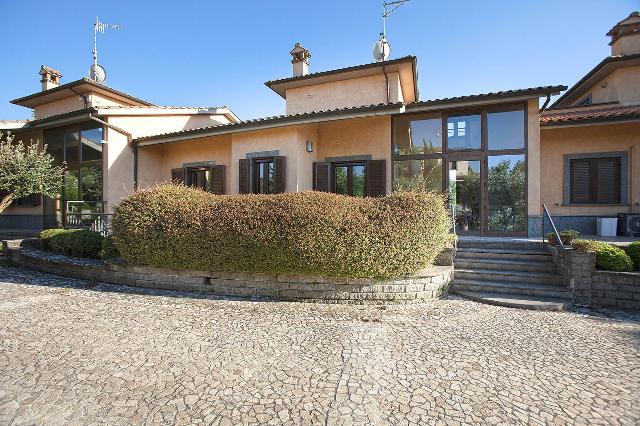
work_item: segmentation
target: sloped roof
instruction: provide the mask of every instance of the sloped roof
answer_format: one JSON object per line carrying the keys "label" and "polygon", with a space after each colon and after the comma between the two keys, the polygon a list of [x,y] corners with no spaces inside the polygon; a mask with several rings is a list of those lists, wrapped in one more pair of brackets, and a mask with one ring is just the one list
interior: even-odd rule
{"label": "sloped roof", "polygon": [[640,54],[611,56],[606,58],[597,65],[553,103],[550,107],[551,108],[562,106],[573,98],[581,94],[583,90],[596,83],[615,69],[619,67],[628,65],[629,62],[636,62],[640,63]]}
{"label": "sloped roof", "polygon": [[589,108],[566,111],[560,110],[547,110],[541,115],[540,120],[541,126],[566,125],[576,123],[586,124],[587,123],[615,121],[621,121],[633,119],[640,119],[640,104],[633,106],[617,106],[593,109]]}
{"label": "sloped roof", "polygon": [[426,106],[445,105],[457,103],[467,103],[476,101],[493,100],[497,100],[514,97],[533,97],[543,95],[558,93],[567,89],[567,86],[561,85],[553,86],[542,86],[522,89],[506,90],[481,94],[477,94],[446,98],[421,101],[407,104],[407,110]]}
{"label": "sloped roof", "polygon": [[275,116],[265,117],[247,120],[237,123],[224,124],[192,129],[147,136],[135,139],[140,142],[155,140],[172,139],[178,137],[194,138],[224,133],[230,133],[237,130],[250,130],[265,127],[274,127],[279,124],[282,125],[291,125],[311,119],[318,121],[330,120],[345,115],[360,113],[373,113],[389,110],[389,114],[405,105],[402,103],[392,103],[388,104],[379,104],[323,110],[292,114],[286,114]]}
{"label": "sloped roof", "polygon": [[69,96],[77,96],[78,94],[73,89],[80,86],[90,86],[93,90],[105,92],[127,100],[133,103],[147,106],[151,106],[154,104],[99,83],[87,78],[83,78],[78,80],[67,83],[51,89],[35,93],[9,101],[13,104],[32,108],[43,103],[52,102],[48,99],[57,96],[63,96],[65,91],[69,91]]}

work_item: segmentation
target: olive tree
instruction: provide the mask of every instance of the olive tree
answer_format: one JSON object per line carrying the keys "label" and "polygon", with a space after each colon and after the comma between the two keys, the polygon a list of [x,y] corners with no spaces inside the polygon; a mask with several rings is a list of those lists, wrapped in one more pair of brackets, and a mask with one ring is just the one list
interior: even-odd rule
{"label": "olive tree", "polygon": [[40,194],[51,197],[57,196],[61,187],[65,166],[55,166],[53,157],[46,152],[46,144],[40,149],[37,142],[32,141],[26,144],[21,141],[15,141],[13,135],[7,134],[4,138],[0,133],[0,191],[3,197],[0,201],[0,214],[15,200],[34,194]]}

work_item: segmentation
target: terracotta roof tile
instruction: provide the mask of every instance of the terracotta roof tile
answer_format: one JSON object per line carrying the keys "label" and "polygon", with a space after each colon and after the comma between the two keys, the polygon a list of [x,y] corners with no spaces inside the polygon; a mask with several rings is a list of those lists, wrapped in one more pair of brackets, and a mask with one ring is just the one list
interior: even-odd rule
{"label": "terracotta roof tile", "polygon": [[627,118],[640,118],[640,104],[633,106],[619,106],[603,108],[578,110],[566,111],[554,111],[553,109],[547,110],[540,116],[540,121],[542,126],[563,123],[578,122],[587,120],[592,121],[621,120]]}

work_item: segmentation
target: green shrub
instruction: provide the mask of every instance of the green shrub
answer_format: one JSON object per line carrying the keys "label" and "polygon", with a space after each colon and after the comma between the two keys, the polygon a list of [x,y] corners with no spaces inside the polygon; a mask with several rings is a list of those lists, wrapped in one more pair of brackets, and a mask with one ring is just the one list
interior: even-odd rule
{"label": "green shrub", "polygon": [[633,263],[635,268],[636,269],[640,270],[640,241],[639,241],[631,243],[626,249],[626,252],[632,260]]}
{"label": "green shrub", "polygon": [[40,246],[42,250],[52,250],[51,243],[51,239],[56,235],[65,232],[65,230],[60,228],[54,228],[52,229],[47,229],[40,232],[38,236]]}
{"label": "green shrub", "polygon": [[102,245],[100,255],[101,259],[113,259],[119,257],[120,255],[115,245],[111,236],[106,236],[102,241]]}
{"label": "green shrub", "polygon": [[605,242],[589,240],[575,240],[572,245],[574,249],[595,255],[596,265],[599,269],[615,271],[629,271],[633,270],[633,261],[625,251],[619,248]]}
{"label": "green shrub", "polygon": [[[579,236],[579,232],[574,230],[563,230],[559,232],[561,240],[564,245],[569,245]],[[556,236],[554,232],[546,233],[546,238],[549,244],[553,245],[557,245],[557,240]]]}
{"label": "green shrub", "polygon": [[90,230],[72,229],[54,229],[43,231],[40,235],[41,248],[69,256],[91,258],[98,258],[101,250],[103,237],[98,233]]}
{"label": "green shrub", "polygon": [[387,277],[413,274],[433,261],[447,241],[450,221],[442,196],[429,193],[398,193],[378,198],[359,198],[319,192],[288,193],[273,195],[233,195],[217,196],[200,190],[173,185],[164,185],[134,193],[122,201],[115,209],[112,225],[113,240],[123,258],[133,264],[201,270],[359,277]]}

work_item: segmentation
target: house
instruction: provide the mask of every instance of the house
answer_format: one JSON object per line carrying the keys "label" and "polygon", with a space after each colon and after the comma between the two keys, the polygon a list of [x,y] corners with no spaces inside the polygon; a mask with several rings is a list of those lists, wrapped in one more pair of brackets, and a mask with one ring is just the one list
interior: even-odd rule
{"label": "house", "polygon": [[611,39],[611,56],[605,58],[559,98],[541,115],[540,161],[542,174],[545,178],[540,187],[540,199],[545,203],[558,227],[575,229],[586,234],[595,234],[597,217],[616,217],[621,213],[640,213],[640,12],[633,12],[625,19],[615,25],[607,34]]}
{"label": "house", "polygon": [[457,230],[460,234],[525,236],[540,234],[541,202],[541,176],[540,99],[560,94],[567,86],[548,86],[424,101],[419,98],[417,58],[410,56],[327,71],[309,73],[310,52],[298,43],[291,52],[292,76],[266,82],[266,86],[286,101],[285,115],[241,121],[227,108],[195,108],[161,107],[85,78],[60,86],[60,72],[42,66],[42,91],[11,102],[34,109],[35,120],[3,123],[21,138],[43,140],[58,162],[66,161],[69,169],[59,200],[33,198],[19,201],[0,217],[0,227],[39,228],[73,223],[80,216],[108,214],[128,192],[172,179],[219,194],[250,193],[271,193],[312,190],[327,191],[354,196],[377,196],[399,189],[424,189],[451,193]]}

